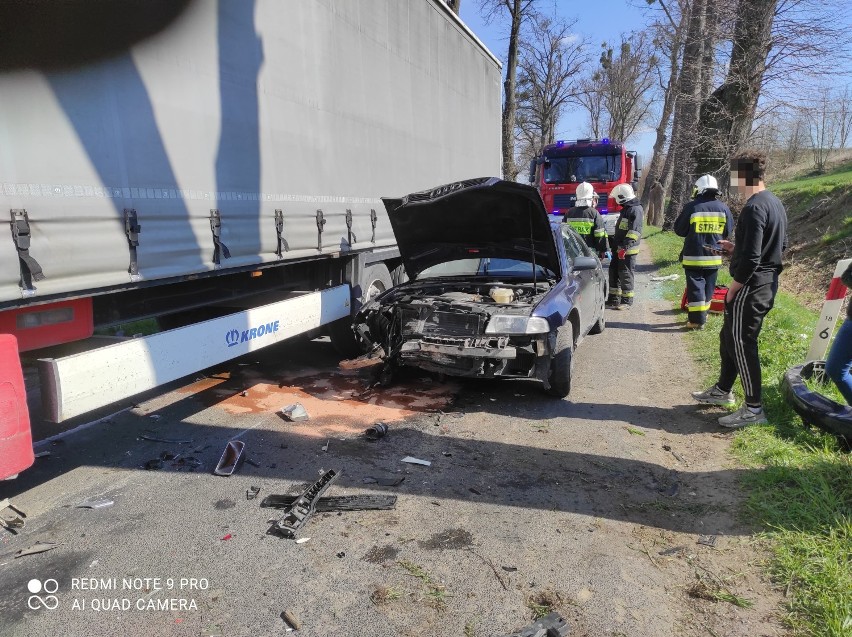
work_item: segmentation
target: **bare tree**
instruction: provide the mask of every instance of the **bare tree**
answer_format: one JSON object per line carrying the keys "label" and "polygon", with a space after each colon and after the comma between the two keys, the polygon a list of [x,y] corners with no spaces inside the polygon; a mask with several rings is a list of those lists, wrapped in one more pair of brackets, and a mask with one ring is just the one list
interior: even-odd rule
{"label": "bare tree", "polygon": [[593,138],[598,138],[602,137],[605,123],[604,96],[603,92],[599,90],[598,84],[595,78],[597,71],[587,75],[580,81],[580,90],[577,96],[577,101],[586,112],[588,118],[587,125],[588,134]]}
{"label": "bare tree", "polygon": [[751,133],[768,57],[773,44],[772,37],[772,27],[778,0],[750,0],[739,4],[732,42],[732,53],[725,80],[702,104],[698,127],[698,138],[701,142],[695,146],[693,156],[697,173],[717,173],[726,182],[728,159],[745,141]]}
{"label": "bare tree", "polygon": [[834,99],[837,110],[838,146],[842,149],[846,148],[852,128],[852,92],[847,84],[842,92],[838,92]]}
{"label": "bare tree", "polygon": [[794,118],[792,122],[788,122],[786,129],[788,132],[784,144],[784,158],[787,165],[793,164],[798,161],[806,143],[806,131],[807,125],[800,114]]}
{"label": "bare tree", "polygon": [[516,93],[519,40],[522,24],[533,16],[537,0],[480,0],[480,10],[487,22],[500,18],[507,18],[509,23],[509,35],[507,59],[504,84],[504,100],[502,118],[502,134],[503,178],[514,182],[518,173],[515,157],[515,130],[517,111],[517,98]]}
{"label": "bare tree", "polygon": [[571,99],[579,93],[579,72],[587,60],[584,41],[571,33],[576,21],[557,20],[540,17],[531,23],[528,35],[522,40],[518,69],[518,125],[531,133],[527,138],[540,148],[554,140],[557,122]]}
{"label": "bare tree", "polygon": [[667,170],[672,170],[671,194],[665,216],[664,227],[669,228],[685,203],[694,171],[692,152],[696,142],[695,129],[698,118],[702,91],[701,76],[705,26],[708,0],[692,0],[688,18],[684,49],[678,86],[678,91],[673,128],[672,143],[667,154],[663,175],[667,175]]}
{"label": "bare tree", "polygon": [[833,105],[833,97],[828,89],[823,88],[811,107],[804,109],[815,170],[821,173],[825,172],[828,159],[833,148],[837,141],[838,131],[836,112]]}
{"label": "bare tree", "polygon": [[[670,9],[665,0],[659,0],[659,4],[664,12],[665,18],[653,23],[651,27],[655,33],[654,42],[657,47],[665,52],[665,57],[668,62],[667,81],[665,78],[662,64],[657,67],[657,89],[663,92],[663,104],[656,130],[656,135],[651,158],[645,171],[645,185],[641,197],[644,210],[650,210],[651,189],[647,185],[666,181],[663,172],[664,152],[668,138],[667,134],[676,102],[680,56],[684,35],[683,5],[684,0],[680,0]],[[653,4],[654,0],[648,1]]]}
{"label": "bare tree", "polygon": [[652,102],[651,89],[655,82],[655,74],[660,60],[653,51],[651,41],[643,31],[626,36],[622,35],[616,54],[614,48],[603,44],[604,50],[600,59],[600,70],[597,77],[604,97],[604,105],[608,120],[608,134],[610,138],[626,142],[630,140],[640,126],[648,120]]}

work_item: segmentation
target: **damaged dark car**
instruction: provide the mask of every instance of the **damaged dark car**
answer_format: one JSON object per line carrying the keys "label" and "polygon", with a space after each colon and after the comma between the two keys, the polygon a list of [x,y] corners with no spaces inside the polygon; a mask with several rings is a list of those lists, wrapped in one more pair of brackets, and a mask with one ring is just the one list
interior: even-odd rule
{"label": "damaged dark car", "polygon": [[570,393],[574,350],[586,334],[603,332],[607,281],[598,258],[569,226],[550,219],[535,188],[494,178],[482,178],[451,184],[397,199],[384,199],[409,281],[392,288],[364,305],[355,318],[354,330],[372,357],[382,358],[388,374],[397,366],[411,366],[441,374],[464,377],[538,379],[549,393],[560,398]]}

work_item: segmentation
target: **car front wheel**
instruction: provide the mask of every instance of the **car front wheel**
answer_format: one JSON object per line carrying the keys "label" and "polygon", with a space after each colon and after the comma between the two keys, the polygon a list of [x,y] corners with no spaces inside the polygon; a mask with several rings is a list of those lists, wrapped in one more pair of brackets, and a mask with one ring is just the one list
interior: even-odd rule
{"label": "car front wheel", "polygon": [[573,363],[573,353],[574,345],[572,324],[567,322],[557,330],[555,350],[551,359],[549,380],[550,386],[548,393],[554,397],[563,398],[568,396],[570,392]]}

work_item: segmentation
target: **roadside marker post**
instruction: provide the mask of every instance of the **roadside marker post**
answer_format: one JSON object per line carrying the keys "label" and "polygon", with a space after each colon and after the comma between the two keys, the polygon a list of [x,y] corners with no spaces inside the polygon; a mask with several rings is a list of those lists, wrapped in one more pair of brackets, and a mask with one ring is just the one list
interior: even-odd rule
{"label": "roadside marker post", "polygon": [[848,288],[841,282],[840,278],[852,259],[847,258],[838,262],[824,302],[820,317],[815,330],[805,362],[820,360],[825,358],[832,335]]}

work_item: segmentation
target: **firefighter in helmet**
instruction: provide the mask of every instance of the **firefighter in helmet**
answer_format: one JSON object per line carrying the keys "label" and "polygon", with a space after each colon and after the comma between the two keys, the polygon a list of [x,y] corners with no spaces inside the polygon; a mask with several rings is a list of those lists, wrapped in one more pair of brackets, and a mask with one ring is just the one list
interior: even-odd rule
{"label": "firefighter in helmet", "polygon": [[610,195],[621,208],[614,235],[610,239],[612,258],[609,268],[609,281],[610,289],[607,305],[614,309],[626,309],[632,306],[634,298],[634,273],[636,257],[638,253],[643,224],[644,213],[641,205],[632,187],[628,184],[619,184],[610,191]]}
{"label": "firefighter in helmet", "polygon": [[721,239],[728,240],[734,227],[732,215],[727,205],[717,199],[718,185],[715,177],[708,174],[700,177],[695,183],[694,198],[686,204],[674,224],[674,230],[677,235],[685,238],[681,258],[686,280],[688,321],[686,325],[686,329],[702,329],[706,322],[706,318],[713,296],[718,270],[723,263],[718,243]]}
{"label": "firefighter in helmet", "polygon": [[607,235],[601,215],[593,205],[594,190],[591,184],[583,182],[577,186],[575,206],[569,209],[564,215],[563,222],[567,223],[572,226],[575,231],[583,237],[587,245],[603,259],[607,252]]}

